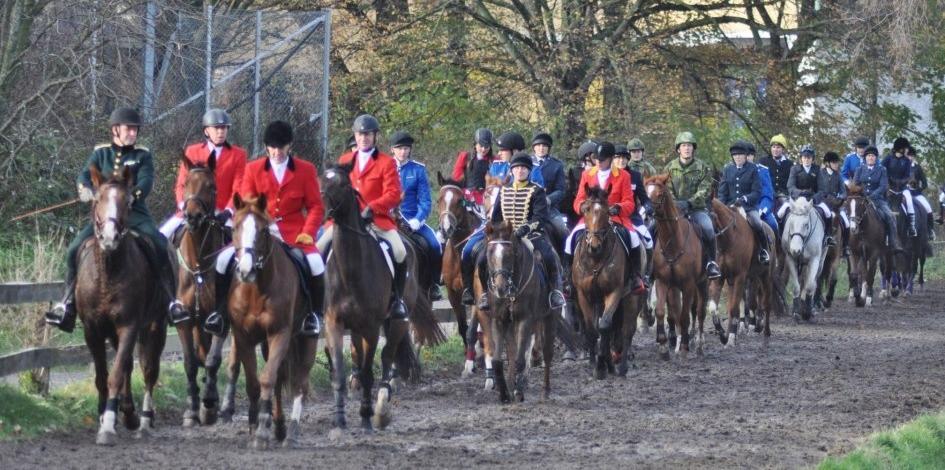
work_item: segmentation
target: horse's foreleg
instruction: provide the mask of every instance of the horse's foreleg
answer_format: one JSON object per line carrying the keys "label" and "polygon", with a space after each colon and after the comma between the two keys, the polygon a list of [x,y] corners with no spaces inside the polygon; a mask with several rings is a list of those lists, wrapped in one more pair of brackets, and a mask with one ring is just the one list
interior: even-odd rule
{"label": "horse's foreleg", "polygon": [[[116,442],[116,433],[115,426],[119,404],[119,394],[131,379],[130,372],[132,366],[134,345],[137,338],[136,332],[133,327],[120,328],[117,332],[118,337],[114,362],[108,375],[107,384],[107,396],[96,440],[97,444],[112,445]],[[126,414],[126,424],[129,418]]]}
{"label": "horse's foreleg", "polygon": [[255,350],[255,345],[250,342],[249,339],[232,329],[233,347],[245,372],[245,383],[247,398],[249,402],[248,409],[248,421],[251,433],[255,431],[256,426],[258,422],[260,391],[260,384],[257,369],[257,360]]}
{"label": "horse's foreleg", "polygon": [[544,371],[544,380],[543,399],[549,399],[551,387],[550,382],[550,369],[554,354],[554,340],[555,336],[556,322],[553,317],[554,312],[543,320],[542,348]]}
{"label": "horse's foreleg", "polygon": [[657,294],[655,303],[656,325],[656,341],[658,345],[658,350],[664,359],[668,359],[668,349],[666,345],[667,339],[665,327],[667,308],[669,302],[670,292],[663,282],[658,281],[655,285]]}
{"label": "horse's foreleg", "polygon": [[337,434],[337,430],[346,428],[345,409],[346,386],[345,377],[345,366],[343,354],[343,325],[337,321],[335,316],[330,312],[326,312],[326,324],[325,329],[327,348],[330,352],[331,361],[333,366],[332,380],[332,384],[335,406],[333,420],[333,433]]}
{"label": "horse's foreleg", "polygon": [[279,377],[292,337],[291,328],[286,328],[281,331],[268,337],[268,357],[262,372],[259,377],[260,391],[260,400],[259,404],[260,414],[255,434],[254,447],[258,449],[267,448],[272,435],[273,413],[273,401],[274,395],[278,395]]}
{"label": "horse's foreleg", "polygon": [[[235,394],[238,377],[239,377],[241,362],[237,354],[237,350],[235,343],[231,345],[228,356],[228,366],[227,383],[221,408],[220,417],[226,422],[231,421],[235,411]],[[223,344],[224,340],[220,338],[219,343],[221,349]]]}
{"label": "horse's foreleg", "polygon": [[296,348],[290,361],[295,364],[292,373],[290,388],[293,398],[288,430],[284,443],[285,447],[297,447],[301,431],[301,417],[309,391],[309,383],[311,370],[315,362],[315,358],[318,351],[318,338],[297,336],[293,340],[298,342]]}
{"label": "horse's foreleg", "polygon": [[198,423],[199,393],[199,386],[197,382],[198,368],[198,363],[194,341],[191,331],[193,327],[193,321],[189,320],[180,324],[176,327],[182,350],[185,374],[187,381],[187,390],[188,404],[183,416],[183,427],[193,427]]}
{"label": "horse's foreleg", "polygon": [[[217,387],[218,374],[222,361],[222,350],[225,339],[211,334],[211,342],[210,347],[206,355],[205,365],[205,373],[206,381],[204,393],[200,408],[200,422],[205,425],[210,425],[215,423],[217,416],[217,407],[219,400],[218,388]],[[196,334],[202,334],[200,331]]]}
{"label": "horse's foreleg", "polygon": [[[492,339],[494,354],[491,358],[487,355],[487,379],[489,370],[493,370],[494,379],[499,392],[500,402],[507,403],[511,401],[506,380],[506,375],[504,369],[503,356],[507,356],[511,357],[510,352],[506,353],[510,342],[511,336],[510,325],[491,320],[492,332]],[[490,361],[492,367],[488,366]]]}
{"label": "horse's foreleg", "polygon": [[[471,309],[470,320],[464,332],[465,356],[464,370],[461,376],[466,377],[470,376],[475,372],[476,346],[478,337],[477,332],[480,323],[478,320],[475,308]],[[460,311],[454,308],[457,318],[462,317],[465,325],[466,314],[464,310]]]}
{"label": "horse's foreleg", "polygon": [[595,313],[598,309],[598,304],[590,301],[583,291],[579,291],[577,296],[578,304],[582,314],[583,330],[585,341],[585,346],[588,353],[589,364],[594,367],[596,363],[597,351],[596,346],[598,335],[596,320],[597,318]]}
{"label": "horse's foreleg", "polygon": [[509,357],[510,365],[514,359],[514,372],[513,395],[514,399],[520,402],[524,401],[524,393],[527,387],[526,372],[526,355],[530,349],[529,345],[535,329],[534,327],[535,323],[533,319],[523,319],[514,324],[515,355]]}
{"label": "horse's foreleg", "polygon": [[147,433],[153,426],[155,415],[153,404],[153,390],[157,383],[160,371],[160,362],[166,339],[165,326],[162,321],[151,324],[150,329],[139,337],[139,348],[138,355],[144,381],[144,393],[142,401],[142,418],[139,428],[139,433]]}
{"label": "horse's foreleg", "polygon": [[389,425],[391,418],[390,400],[394,390],[391,384],[395,374],[394,361],[403,339],[408,334],[406,322],[401,321],[387,320],[384,326],[386,342],[381,352],[382,365],[381,380],[378,390],[373,416],[373,425],[380,429],[384,429]]}
{"label": "horse's foreleg", "polygon": [[361,417],[361,427],[366,431],[372,431],[371,417],[373,416],[373,410],[371,397],[374,382],[373,369],[374,356],[376,351],[378,339],[377,333],[375,332],[369,336],[363,338],[362,343],[362,351],[363,355],[360,359],[360,379],[362,388],[361,393],[362,395],[359,413]]}
{"label": "horse's foreleg", "polygon": [[98,397],[98,413],[100,420],[105,411],[108,394],[107,346],[104,338],[96,333],[93,329],[85,328],[84,330],[85,342],[90,351],[93,361],[95,372],[95,377],[94,381]]}
{"label": "horse's foreleg", "polygon": [[680,307],[677,311],[675,318],[677,330],[676,352],[680,357],[685,358],[689,350],[689,326],[692,309],[697,295],[696,290],[698,286],[693,282],[682,289],[682,295]]}

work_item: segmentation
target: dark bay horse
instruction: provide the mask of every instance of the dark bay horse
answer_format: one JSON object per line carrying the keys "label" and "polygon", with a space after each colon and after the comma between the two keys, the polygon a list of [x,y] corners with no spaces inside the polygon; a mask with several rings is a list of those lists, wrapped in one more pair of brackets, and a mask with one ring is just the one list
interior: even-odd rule
{"label": "dark bay horse", "polygon": [[[402,361],[416,362],[416,357],[412,353],[408,321],[388,319],[388,308],[393,286],[393,276],[379,244],[366,223],[360,216],[359,202],[360,194],[352,187],[349,177],[350,165],[330,166],[320,177],[320,185],[328,216],[333,223],[328,229],[333,231],[331,253],[326,267],[327,281],[326,321],[325,334],[332,365],[332,383],[335,407],[333,425],[336,430],[346,428],[345,408],[346,388],[343,352],[344,329],[350,329],[354,373],[351,388],[359,388],[362,394],[359,412],[363,429],[370,431],[375,426],[382,429],[390,423],[392,417],[391,398],[393,391],[391,385],[397,370],[418,370],[419,364],[401,364]],[[380,331],[383,326],[386,342],[381,354],[382,364],[381,384],[378,388],[376,404],[372,407],[371,399],[374,383],[373,365]],[[413,273],[416,268],[412,251],[408,251],[407,263]],[[433,324],[419,329],[434,331]],[[405,291],[405,297],[409,299],[409,292]]]}
{"label": "dark bay horse", "polygon": [[837,272],[842,256],[841,252],[842,248],[840,241],[842,237],[842,222],[838,212],[834,209],[833,214],[834,223],[831,232],[827,234],[837,241],[834,245],[825,247],[825,254],[820,274],[817,281],[817,287],[815,297],[815,301],[819,306],[825,310],[831,308],[835,294],[836,285],[838,281]]}
{"label": "dark bay horse", "polygon": [[[745,216],[738,211],[728,207],[717,199],[712,199],[710,212],[719,228],[717,235],[718,262],[722,277],[709,282],[709,299],[707,305],[707,314],[711,315],[721,341],[726,347],[735,346],[741,312],[741,308],[751,266],[756,259],[755,253],[757,248],[754,234]],[[728,327],[727,336],[717,315],[722,289],[727,286],[726,294],[728,315]],[[701,350],[703,338],[696,337],[697,350]]]}
{"label": "dark bay horse", "polygon": [[[267,204],[265,195],[245,200],[234,194],[234,245],[237,263],[235,282],[230,288],[228,305],[234,349],[245,370],[247,395],[249,399],[249,425],[254,435],[252,443],[256,449],[266,448],[272,436],[271,428],[275,423],[275,439],[289,446],[296,445],[299,436],[301,416],[309,390],[309,375],[315,359],[317,338],[297,334],[310,307],[302,286],[299,273],[281,241],[270,232],[271,219],[267,216]],[[290,427],[287,434],[282,393],[287,386],[293,398]],[[261,343],[266,354],[266,363],[261,374],[257,374],[257,359],[255,349]]]}
{"label": "dark bay horse", "polygon": [[[526,354],[533,336],[541,346],[544,371],[543,399],[550,395],[550,369],[554,352],[555,320],[548,303],[549,284],[544,277],[538,253],[532,250],[526,241],[514,236],[510,222],[503,221],[497,223],[489,222],[486,227],[487,286],[481,286],[479,282],[480,276],[476,274],[477,298],[484,289],[488,294],[490,312],[484,312],[483,332],[486,354],[487,378],[492,368],[501,403],[507,403],[513,398],[523,402],[526,386]],[[504,372],[503,353],[508,356],[509,366],[508,378]],[[512,381],[513,391],[510,398],[507,381]]]}
{"label": "dark bay horse", "polygon": [[[121,410],[126,428],[144,433],[152,428],[154,416],[152,393],[158,379],[161,358],[166,338],[166,307],[170,301],[152,270],[141,267],[149,264],[145,250],[143,238],[131,233],[127,227],[132,199],[131,190],[135,182],[127,166],[121,178],[105,180],[97,168],[91,167],[91,179],[95,193],[91,213],[95,236],[84,243],[79,255],[76,290],[76,304],[78,315],[83,324],[85,340],[94,362],[100,424],[96,439],[97,444],[112,445],[116,443],[116,413]],[[144,391],[141,419],[135,412],[132,390],[133,353],[136,345],[144,379]],[[112,367],[108,370],[106,352],[108,342],[117,350]]]}
{"label": "dark bay horse", "polygon": [[[584,332],[590,361],[597,379],[604,379],[608,372],[615,372],[613,361],[615,351],[627,352],[620,355],[619,374],[624,377],[628,370],[627,362],[632,341],[637,325],[635,303],[629,298],[630,290],[627,285],[629,260],[610,219],[608,198],[609,192],[604,189],[587,186],[585,190],[588,198],[581,204],[581,211],[586,227],[586,233],[576,245],[571,273],[573,286],[584,321]],[[615,332],[615,325],[623,325],[624,336],[619,330]]]}
{"label": "dark bay horse", "polygon": [[851,299],[855,298],[855,303],[857,307],[871,306],[873,298],[873,283],[880,258],[884,256],[886,251],[885,240],[885,234],[883,222],[869,198],[864,195],[861,187],[855,185],[848,188],[848,197],[844,203],[844,207],[850,222],[849,244],[851,255],[849,259],[850,275]]}
{"label": "dark bay horse", "polygon": [[668,309],[670,332],[679,336],[668,339],[681,357],[685,357],[689,349],[690,334],[689,329],[691,316],[697,322],[699,333],[702,335],[708,291],[704,269],[702,248],[699,237],[691,222],[680,213],[673,197],[667,186],[670,179],[669,175],[657,175],[645,180],[646,190],[653,206],[656,223],[656,241],[654,247],[653,277],[655,281],[656,296],[657,342],[664,358],[668,358],[667,335],[664,324]]}
{"label": "dark bay horse", "polygon": [[[188,384],[188,394],[189,406],[183,417],[183,427],[191,427],[198,423],[209,425],[216,421],[219,397],[217,389],[217,374],[220,367],[224,340],[203,331],[201,326],[208,315],[216,309],[215,301],[216,280],[215,259],[218,252],[227,242],[224,228],[214,217],[214,208],[217,196],[214,176],[215,158],[210,158],[206,166],[193,164],[185,155],[180,160],[188,172],[184,187],[183,211],[185,220],[176,249],[177,279],[177,299],[191,316],[191,320],[176,325],[181,345]],[[199,366],[205,367],[206,373],[205,379],[206,387],[202,402],[200,398],[197,376]],[[238,373],[232,373],[232,365],[228,390],[234,386]]]}

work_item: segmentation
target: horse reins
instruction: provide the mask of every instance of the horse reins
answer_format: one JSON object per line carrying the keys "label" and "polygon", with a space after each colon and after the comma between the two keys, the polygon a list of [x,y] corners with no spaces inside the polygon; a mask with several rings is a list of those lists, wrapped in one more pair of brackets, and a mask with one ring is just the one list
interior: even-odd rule
{"label": "horse reins", "polygon": [[[515,275],[514,265],[515,265],[513,260],[513,269],[508,269],[501,268],[494,270],[489,270],[489,290],[499,295],[499,298],[508,298],[510,303],[514,305],[517,295],[521,293],[523,288],[529,284],[535,272],[536,258],[534,253],[530,253],[532,262],[529,272],[529,276],[522,282],[516,284],[513,280]],[[500,275],[504,275],[509,279],[507,293],[496,292],[494,279]],[[487,243],[491,245],[493,244],[510,245],[516,253],[514,242],[510,240],[494,240]]]}

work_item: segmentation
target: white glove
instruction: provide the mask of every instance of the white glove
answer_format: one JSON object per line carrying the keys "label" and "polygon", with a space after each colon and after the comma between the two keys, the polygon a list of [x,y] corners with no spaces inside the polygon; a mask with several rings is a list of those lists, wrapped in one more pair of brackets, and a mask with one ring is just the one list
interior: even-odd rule
{"label": "white glove", "polygon": [[409,221],[408,219],[408,224],[411,230],[415,232],[416,231],[420,228],[421,224],[420,220],[414,219],[410,219]]}
{"label": "white glove", "polygon": [[78,195],[81,202],[90,202],[94,199],[94,195],[93,191],[89,188],[79,184],[77,187]]}

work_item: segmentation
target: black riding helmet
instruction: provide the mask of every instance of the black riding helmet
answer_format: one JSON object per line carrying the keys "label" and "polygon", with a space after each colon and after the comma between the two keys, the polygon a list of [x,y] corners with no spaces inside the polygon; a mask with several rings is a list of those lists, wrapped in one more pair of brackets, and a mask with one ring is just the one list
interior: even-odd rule
{"label": "black riding helmet", "polygon": [[475,131],[474,136],[474,143],[484,147],[492,147],[492,140],[493,136],[491,130],[487,128],[480,128]]}
{"label": "black riding helmet", "polygon": [[598,142],[592,140],[588,140],[579,146],[577,154],[579,160],[583,160],[589,155],[597,153]]}
{"label": "black riding helmet", "polygon": [[412,147],[414,140],[407,132],[401,131],[397,131],[392,135],[390,140],[390,144],[392,148],[401,147]]}
{"label": "black riding helmet", "polygon": [[281,121],[274,121],[269,124],[265,130],[263,140],[265,146],[276,148],[280,148],[292,143],[293,139],[293,129],[287,122]]}
{"label": "black riding helmet", "polygon": [[550,134],[541,132],[543,133],[538,133],[533,136],[532,144],[533,148],[536,145],[542,144],[546,145],[550,147],[552,146],[553,140]]}
{"label": "black riding helmet", "polygon": [[140,114],[135,110],[129,107],[119,107],[112,111],[109,120],[109,126],[123,125],[121,124],[141,127],[142,121]]}
{"label": "black riding helmet", "polygon": [[513,132],[507,132],[500,135],[497,140],[497,145],[500,150],[510,150],[514,152],[524,150],[525,148],[525,143],[524,139],[520,134]]}
{"label": "black riding helmet", "polygon": [[533,162],[531,156],[524,152],[516,153],[510,161],[510,169],[520,166],[526,166],[530,171],[533,167]]}
{"label": "black riding helmet", "polygon": [[598,160],[606,160],[611,159],[615,156],[616,152],[615,146],[609,142],[605,141],[600,143],[597,147],[596,152]]}

